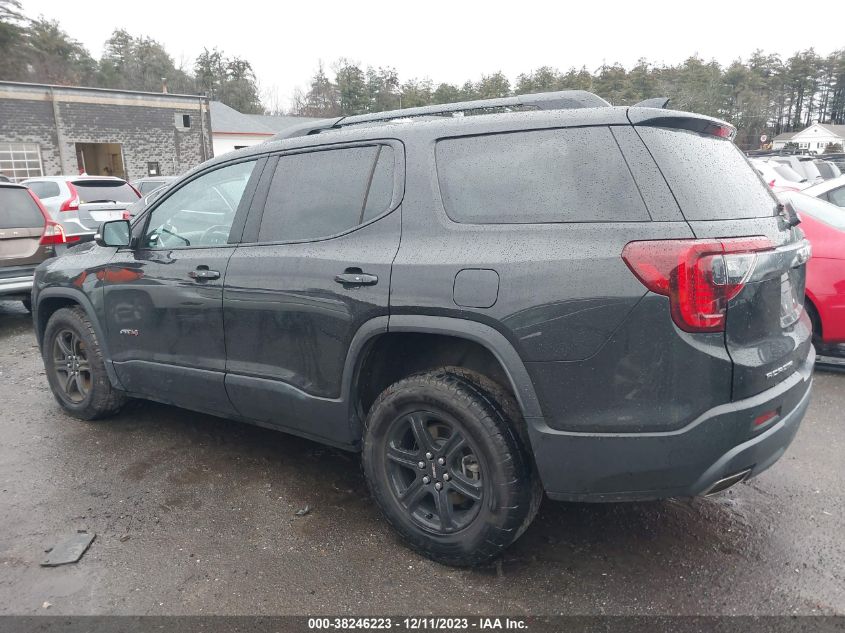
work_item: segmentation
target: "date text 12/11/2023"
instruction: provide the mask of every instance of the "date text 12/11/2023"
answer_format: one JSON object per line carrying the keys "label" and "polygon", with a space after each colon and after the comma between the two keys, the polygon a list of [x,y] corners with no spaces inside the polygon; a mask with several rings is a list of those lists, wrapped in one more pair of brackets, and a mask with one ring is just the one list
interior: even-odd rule
{"label": "date text 12/11/2023", "polygon": [[444,631],[467,630],[524,630],[529,627],[525,619],[504,617],[479,617],[475,618],[457,617],[406,617],[402,618],[376,617],[322,618],[308,618],[308,630],[390,630],[394,629],[401,630]]}

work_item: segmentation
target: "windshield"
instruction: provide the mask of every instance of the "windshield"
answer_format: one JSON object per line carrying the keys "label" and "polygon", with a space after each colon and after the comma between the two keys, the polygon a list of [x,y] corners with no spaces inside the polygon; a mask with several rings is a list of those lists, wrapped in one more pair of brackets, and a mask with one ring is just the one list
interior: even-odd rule
{"label": "windshield", "polygon": [[779,176],[787,180],[794,182],[805,182],[807,179],[802,176],[790,167],[784,164],[772,163],[770,165]]}
{"label": "windshield", "polygon": [[810,160],[803,160],[805,161],[800,161],[800,165],[806,175],[808,179],[814,180],[822,178],[821,174],[816,165]]}

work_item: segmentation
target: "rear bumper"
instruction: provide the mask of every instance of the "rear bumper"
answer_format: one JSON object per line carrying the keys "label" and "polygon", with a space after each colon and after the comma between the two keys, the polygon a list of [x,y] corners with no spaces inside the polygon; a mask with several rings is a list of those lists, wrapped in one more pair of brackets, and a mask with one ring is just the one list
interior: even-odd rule
{"label": "rear bumper", "polygon": [[34,275],[27,275],[0,279],[0,296],[9,295],[29,295],[32,290]]}
{"label": "rear bumper", "polygon": [[[792,441],[809,404],[815,353],[812,349],[801,367],[783,382],[755,396],[711,409],[678,431],[649,433],[576,433],[554,430],[538,420],[529,421],[529,431],[539,472],[548,496],[557,500],[580,501],[606,501],[639,500],[694,496],[708,493],[719,481],[748,470],[746,478],[755,476],[776,462]],[[779,415],[755,432],[752,423],[758,416],[776,409]]]}

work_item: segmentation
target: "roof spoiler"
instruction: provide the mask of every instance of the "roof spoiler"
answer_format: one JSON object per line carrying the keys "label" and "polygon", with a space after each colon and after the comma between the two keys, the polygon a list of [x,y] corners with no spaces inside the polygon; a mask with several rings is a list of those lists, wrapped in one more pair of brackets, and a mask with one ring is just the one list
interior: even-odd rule
{"label": "roof spoiler", "polygon": [[350,116],[309,123],[281,132],[270,140],[278,140],[314,134],[331,129],[337,129],[351,125],[382,122],[393,120],[427,116],[436,116],[481,110],[517,108],[524,108],[540,110],[554,110],[599,107],[610,107],[609,103],[595,94],[581,90],[562,91],[541,93],[427,106]]}
{"label": "roof spoiler", "polygon": [[669,103],[670,99],[666,97],[656,97],[641,101],[633,105],[632,107],[654,108],[659,109],[666,109]]}

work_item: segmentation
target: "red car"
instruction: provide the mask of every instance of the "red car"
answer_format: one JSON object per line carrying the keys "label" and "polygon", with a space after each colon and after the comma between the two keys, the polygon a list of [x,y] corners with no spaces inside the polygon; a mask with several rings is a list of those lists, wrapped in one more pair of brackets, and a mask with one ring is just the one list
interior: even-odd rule
{"label": "red car", "polygon": [[785,193],[780,196],[782,200],[791,202],[801,219],[800,227],[812,244],[813,252],[807,267],[806,292],[806,308],[813,322],[814,332],[814,341],[818,347],[845,343],[845,209],[801,193]]}

